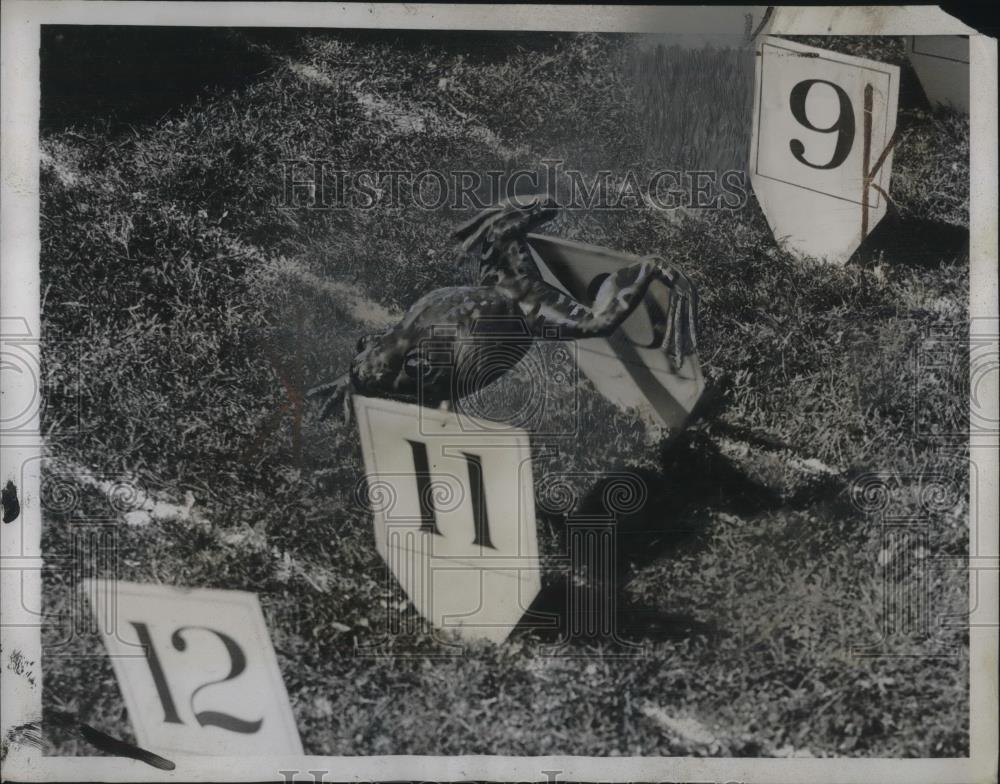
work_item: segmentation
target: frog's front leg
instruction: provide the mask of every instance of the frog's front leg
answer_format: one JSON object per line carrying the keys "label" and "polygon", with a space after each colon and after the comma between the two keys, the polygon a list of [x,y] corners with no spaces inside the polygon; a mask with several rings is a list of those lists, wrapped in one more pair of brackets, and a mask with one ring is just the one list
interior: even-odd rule
{"label": "frog's front leg", "polygon": [[321,400],[322,404],[319,416],[320,420],[326,419],[335,410],[338,405],[343,405],[344,422],[350,421],[350,402],[352,387],[350,373],[344,373],[335,380],[317,386],[311,389],[306,393],[307,397]]}
{"label": "frog's front leg", "polygon": [[350,421],[350,403],[352,392],[380,391],[380,381],[384,383],[391,360],[386,354],[386,337],[389,333],[379,335],[367,335],[360,338],[356,345],[356,353],[351,362],[350,370],[329,382],[318,385],[307,392],[307,397],[317,399],[322,403],[319,415],[320,420],[327,418],[342,403],[345,423]]}

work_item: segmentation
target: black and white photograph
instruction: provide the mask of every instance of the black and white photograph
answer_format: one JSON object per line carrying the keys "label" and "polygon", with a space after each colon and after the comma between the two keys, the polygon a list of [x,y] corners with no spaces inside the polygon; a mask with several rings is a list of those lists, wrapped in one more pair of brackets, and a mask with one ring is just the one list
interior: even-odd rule
{"label": "black and white photograph", "polygon": [[4,12],[2,385],[2,780],[127,780],[996,781],[998,339],[996,42],[935,7],[333,5],[325,3],[11,2]]}

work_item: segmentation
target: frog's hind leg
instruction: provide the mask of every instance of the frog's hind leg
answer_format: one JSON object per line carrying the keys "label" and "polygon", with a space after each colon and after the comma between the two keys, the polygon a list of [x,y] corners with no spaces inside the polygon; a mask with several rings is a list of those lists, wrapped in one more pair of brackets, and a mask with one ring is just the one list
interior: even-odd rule
{"label": "frog's hind leg", "polygon": [[532,320],[534,334],[543,333],[545,328],[557,327],[560,337],[572,339],[607,337],[614,333],[641,302],[653,280],[659,279],[671,287],[671,297],[668,309],[662,346],[677,364],[697,350],[696,331],[697,296],[693,286],[683,274],[655,258],[647,258],[613,272],[601,285],[592,305],[586,305],[553,287],[540,281],[533,284],[527,295],[519,298],[519,305],[527,317]]}
{"label": "frog's hind leg", "polygon": [[453,232],[452,237],[462,242],[463,250],[469,251],[477,242],[481,241],[486,232],[503,214],[503,209],[497,205],[483,210]]}

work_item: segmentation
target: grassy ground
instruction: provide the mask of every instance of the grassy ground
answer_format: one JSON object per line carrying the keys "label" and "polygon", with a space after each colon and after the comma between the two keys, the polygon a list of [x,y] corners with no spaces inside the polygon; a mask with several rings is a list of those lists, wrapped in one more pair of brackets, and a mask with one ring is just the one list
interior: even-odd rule
{"label": "grassy ground", "polygon": [[[604,402],[585,381],[551,398],[551,417],[564,417],[577,394],[586,426],[558,466],[538,460],[538,484],[553,471],[605,471],[627,467],[647,478],[652,501],[624,527],[637,535],[623,600],[693,620],[681,633],[645,633],[646,657],[622,660],[599,646],[578,657],[545,657],[542,641],[528,634],[451,659],[358,659],[353,647],[378,638],[387,587],[366,511],[353,496],[363,469],[355,429],[299,416],[288,395],[344,369],[357,339],[410,304],[416,293],[468,279],[468,268],[446,238],[464,214],[406,208],[324,211],[281,209],[281,159],[324,159],[347,168],[517,169],[557,157],[582,170],[703,166],[740,158],[746,139],[736,123],[716,132],[693,125],[706,114],[744,116],[732,85],[747,79],[746,62],[732,55],[634,49],[627,38],[580,36],[463,39],[307,34],[300,39],[242,42],[268,65],[242,86],[219,88],[136,126],[125,121],[52,123],[42,132],[42,261],[49,466],[44,488],[46,553],[64,555],[87,520],[122,516],[74,476],[81,465],[106,478],[132,477],[158,499],[194,506],[191,512],[118,529],[118,568],[121,579],[256,591],[265,611],[305,748],[312,754],[622,754],[949,756],[968,753],[967,640],[961,627],[892,633],[881,651],[912,656],[857,657],[850,650],[875,645],[897,606],[881,565],[918,564],[895,578],[907,586],[922,573],[918,557],[967,553],[967,461],[960,434],[967,428],[967,195],[968,129],[963,117],[930,112],[914,94],[902,102],[891,215],[850,266],[842,269],[796,261],[778,250],[752,196],[745,209],[672,217],[646,210],[564,215],[552,232],[628,251],[665,253],[701,285],[704,371],[722,395],[712,418],[668,449],[649,439],[640,420]],[[67,703],[104,731],[129,737],[129,723],[99,639],[54,625],[46,631],[45,700]],[[788,452],[744,453],[729,438],[742,428],[797,446],[799,454],[845,470],[829,487],[801,487]],[[936,612],[960,615],[967,604],[965,574],[932,569],[923,576]],[[45,573],[45,610],[69,619],[74,574],[51,568]],[[547,558],[559,549],[562,518],[542,512],[539,527]],[[880,520],[886,512],[921,521],[915,533],[886,534]],[[656,109],[650,73],[671,74],[668,110]],[[868,39],[865,46],[883,59],[903,60],[898,41]],[[49,752],[87,755],[88,748],[55,733]],[[418,627],[399,648],[434,648],[428,630]],[[864,489],[872,471],[883,477],[889,507]],[[942,242],[907,243],[919,230]],[[681,74],[704,90],[678,89]],[[932,368],[920,357],[940,345]],[[660,137],[692,140],[670,148]]]}

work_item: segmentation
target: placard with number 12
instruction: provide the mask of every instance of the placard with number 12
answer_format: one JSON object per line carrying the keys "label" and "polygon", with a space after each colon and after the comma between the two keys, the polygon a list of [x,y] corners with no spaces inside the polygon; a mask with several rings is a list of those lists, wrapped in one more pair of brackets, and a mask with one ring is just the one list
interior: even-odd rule
{"label": "placard with number 12", "polygon": [[139,746],[158,752],[228,756],[302,754],[303,750],[261,608],[255,594],[238,591],[178,588],[100,580],[85,580],[83,586],[113,665]]}

